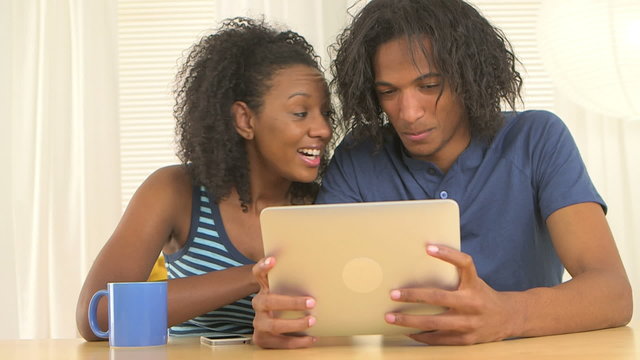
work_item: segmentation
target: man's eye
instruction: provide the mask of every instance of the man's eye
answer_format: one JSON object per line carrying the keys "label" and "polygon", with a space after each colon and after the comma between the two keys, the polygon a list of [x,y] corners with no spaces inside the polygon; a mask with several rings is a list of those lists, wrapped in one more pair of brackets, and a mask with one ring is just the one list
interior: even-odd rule
{"label": "man's eye", "polygon": [[387,89],[383,90],[378,90],[378,94],[381,95],[390,95],[394,93],[396,91],[393,89]]}
{"label": "man's eye", "polygon": [[424,89],[429,89],[436,88],[441,84],[437,83],[430,83],[428,84],[424,84],[420,86],[420,87]]}

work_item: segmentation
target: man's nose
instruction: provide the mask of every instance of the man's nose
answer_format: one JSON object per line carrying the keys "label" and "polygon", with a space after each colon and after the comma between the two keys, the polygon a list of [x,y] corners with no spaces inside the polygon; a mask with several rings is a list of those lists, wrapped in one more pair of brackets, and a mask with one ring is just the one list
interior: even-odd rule
{"label": "man's nose", "polygon": [[410,90],[402,93],[399,106],[400,106],[399,112],[400,118],[404,121],[410,122],[414,122],[423,117],[424,113],[424,108],[419,94],[414,90]]}

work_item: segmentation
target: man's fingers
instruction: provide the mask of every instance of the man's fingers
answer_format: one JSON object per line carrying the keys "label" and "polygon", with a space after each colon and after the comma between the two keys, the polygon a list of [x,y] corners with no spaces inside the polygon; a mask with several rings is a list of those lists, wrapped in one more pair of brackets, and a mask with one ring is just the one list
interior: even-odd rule
{"label": "man's fingers", "polygon": [[440,332],[451,331],[462,332],[474,330],[474,324],[470,322],[468,318],[462,316],[448,315],[432,315],[428,316],[422,315],[412,315],[400,313],[387,313],[385,316],[385,321],[391,324],[418,329],[424,332]]}
{"label": "man's fingers", "polygon": [[461,283],[477,278],[477,274],[474,262],[470,255],[446,246],[429,244],[427,247],[427,253],[432,256],[454,265],[458,270],[461,279]]}
{"label": "man's fingers", "polygon": [[460,300],[460,296],[456,292],[434,288],[405,288],[403,289],[395,289],[390,292],[390,296],[392,300],[400,302],[421,303],[450,308],[456,306]]}
{"label": "man's fingers", "polygon": [[470,334],[463,334],[458,332],[448,331],[434,331],[424,333],[408,335],[411,338],[419,342],[431,345],[469,345],[474,344],[478,342],[474,336]]}

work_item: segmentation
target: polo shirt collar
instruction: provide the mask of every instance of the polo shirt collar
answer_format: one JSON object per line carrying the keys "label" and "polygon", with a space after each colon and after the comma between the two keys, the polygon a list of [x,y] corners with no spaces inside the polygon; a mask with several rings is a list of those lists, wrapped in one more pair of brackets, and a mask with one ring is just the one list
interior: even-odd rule
{"label": "polo shirt collar", "polygon": [[[488,148],[488,144],[485,142],[475,138],[472,138],[469,145],[467,147],[459,156],[452,166],[452,167],[459,167],[463,169],[470,169],[477,168],[481,163],[485,153]],[[408,153],[397,136],[394,136],[394,146],[400,151],[402,161],[411,171],[424,171],[432,168],[442,175],[442,171],[433,163],[412,158]]]}

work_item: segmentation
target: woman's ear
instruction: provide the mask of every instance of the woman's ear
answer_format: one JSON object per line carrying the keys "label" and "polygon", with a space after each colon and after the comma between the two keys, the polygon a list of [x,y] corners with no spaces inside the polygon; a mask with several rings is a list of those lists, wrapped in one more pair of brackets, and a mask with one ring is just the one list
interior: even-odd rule
{"label": "woman's ear", "polygon": [[253,127],[254,115],[253,113],[246,103],[241,101],[237,101],[232,104],[231,108],[231,112],[234,119],[235,127],[238,134],[242,137],[247,140],[252,140],[254,136],[254,131]]}

